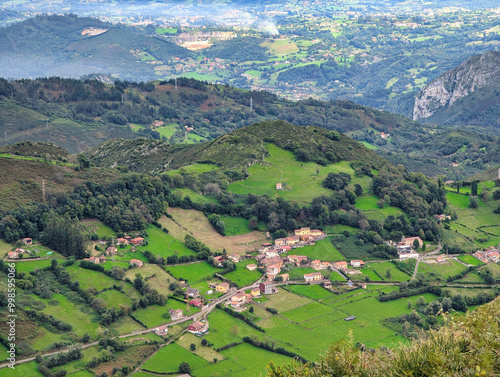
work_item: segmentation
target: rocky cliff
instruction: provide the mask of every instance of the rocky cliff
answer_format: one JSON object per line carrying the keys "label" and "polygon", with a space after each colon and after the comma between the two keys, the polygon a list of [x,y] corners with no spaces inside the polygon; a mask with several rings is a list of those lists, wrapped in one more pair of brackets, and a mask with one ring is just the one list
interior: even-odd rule
{"label": "rocky cliff", "polygon": [[500,89],[500,52],[489,51],[481,55],[473,56],[455,68],[445,73],[432,81],[420,91],[415,100],[413,115],[414,120],[429,118],[450,108],[451,108],[463,98],[471,95],[475,91],[486,88],[493,88]]}

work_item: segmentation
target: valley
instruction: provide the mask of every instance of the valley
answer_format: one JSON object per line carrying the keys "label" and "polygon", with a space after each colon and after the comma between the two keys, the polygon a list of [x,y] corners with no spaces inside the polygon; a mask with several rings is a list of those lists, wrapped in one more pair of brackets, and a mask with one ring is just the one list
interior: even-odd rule
{"label": "valley", "polygon": [[287,0],[93,1],[0,1],[0,326],[0,376],[57,377],[235,376],[310,377],[494,376],[499,375],[500,216],[499,5],[498,0],[464,1],[291,1]]}

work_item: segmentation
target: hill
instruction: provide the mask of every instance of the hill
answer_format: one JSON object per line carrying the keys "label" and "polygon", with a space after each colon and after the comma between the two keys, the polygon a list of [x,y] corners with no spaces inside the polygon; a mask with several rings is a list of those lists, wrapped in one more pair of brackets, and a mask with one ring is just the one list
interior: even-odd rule
{"label": "hill", "polygon": [[500,52],[489,51],[481,55],[473,56],[452,70],[448,71],[432,81],[421,90],[416,98],[413,113],[413,119],[448,125],[454,125],[463,124],[481,126],[500,127]]}
{"label": "hill", "polygon": [[95,165],[106,167],[125,166],[134,171],[141,172],[158,172],[177,169],[181,167],[198,163],[210,163],[229,169],[240,169],[263,161],[268,152],[263,145],[264,142],[272,143],[281,148],[291,150],[299,161],[314,161],[323,165],[330,163],[342,161],[359,161],[368,162],[376,166],[380,166],[384,163],[381,158],[363,146],[344,135],[316,127],[298,127],[287,122],[278,120],[258,123],[238,129],[209,142],[192,145],[171,145],[163,141],[147,139],[123,140],[114,140],[84,152]]}
{"label": "hill", "polygon": [[[152,82],[148,84],[118,81],[114,84],[105,84],[96,80],[78,80],[54,77],[46,79],[6,81],[0,78],[0,122],[7,132],[7,144],[2,138],[0,146],[25,140],[53,142],[74,154],[111,139],[119,137],[127,139],[143,136],[175,142],[191,143],[213,139],[237,128],[264,120],[282,119],[299,126],[313,125],[342,132],[364,129],[370,127],[388,131],[401,126],[414,126],[418,124],[405,117],[355,104],[349,101],[324,101],[308,100],[296,102],[283,100],[268,92],[247,91],[222,85],[212,85],[192,79],[178,78],[176,87],[173,80]],[[97,76],[109,83],[109,77]],[[186,134],[186,127],[194,128]],[[251,99],[254,105],[250,109]]]}
{"label": "hill", "polygon": [[123,79],[137,79],[135,72],[141,72],[142,81],[156,78],[154,66],[148,63],[148,55],[153,54],[157,60],[164,61],[189,58],[192,54],[187,50],[168,41],[154,38],[139,33],[134,29],[121,27],[92,18],[73,15],[43,15],[0,29],[0,43],[3,47],[0,53],[0,64],[2,68],[1,76],[15,78],[59,76],[78,78],[85,74],[98,73],[110,73]]}

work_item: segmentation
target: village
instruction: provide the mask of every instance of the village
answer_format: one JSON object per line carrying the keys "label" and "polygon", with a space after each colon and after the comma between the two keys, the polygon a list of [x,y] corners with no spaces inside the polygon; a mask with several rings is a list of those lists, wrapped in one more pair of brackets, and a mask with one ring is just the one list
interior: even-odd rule
{"label": "village", "polygon": [[[225,261],[230,261],[237,264],[247,259],[255,260],[257,262],[246,264],[245,269],[261,273],[261,277],[250,286],[240,287],[220,274],[216,274],[217,280],[206,281],[206,292],[199,288],[194,288],[184,281],[179,282],[184,296],[177,299],[198,310],[195,314],[185,313],[183,309],[168,309],[170,319],[161,325],[153,327],[151,331],[162,337],[168,336],[169,327],[177,323],[192,321],[185,330],[196,336],[203,336],[209,333],[209,324],[206,316],[217,304],[236,313],[243,312],[266,296],[278,293],[281,286],[292,285],[317,285],[331,292],[335,292],[333,288],[339,284],[339,280],[344,281],[348,289],[366,289],[366,282],[353,283],[355,275],[361,275],[365,262],[359,259],[335,261],[323,261],[296,253],[305,246],[311,246],[327,237],[322,230],[303,227],[294,231],[292,235],[261,244],[255,253],[243,255],[235,254],[213,256],[213,264],[221,269]],[[107,246],[101,255],[94,255],[82,260],[88,263],[102,265],[116,256],[120,248],[131,246],[130,252],[147,243],[147,239],[136,235],[126,235],[115,239],[110,245],[102,240],[97,243]],[[396,248],[400,260],[418,259],[422,256],[415,250],[421,250],[424,243],[420,237],[403,237],[399,242],[387,241],[388,245]],[[477,251],[471,255],[484,263],[498,263],[500,259],[500,246]],[[37,258],[36,253],[19,247],[7,254],[5,258],[11,260]],[[296,268],[309,268],[316,271],[303,274],[301,278],[290,279],[289,272]],[[144,264],[143,260],[131,258],[128,268],[142,268]],[[338,273],[340,279],[332,282],[322,270]],[[25,246],[33,246],[32,238],[23,238],[19,242]],[[441,254],[429,263],[440,263],[448,259]],[[207,298],[207,295],[215,295],[215,298]],[[356,318],[347,317],[346,322]]]}

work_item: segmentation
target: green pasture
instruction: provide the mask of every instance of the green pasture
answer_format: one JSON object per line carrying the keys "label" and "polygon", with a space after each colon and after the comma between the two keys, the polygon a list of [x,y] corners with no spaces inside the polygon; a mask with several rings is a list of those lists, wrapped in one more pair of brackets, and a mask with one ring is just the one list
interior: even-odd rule
{"label": "green pasture", "polygon": [[164,317],[164,314],[168,314],[169,309],[182,309],[185,316],[188,316],[199,312],[201,310],[194,307],[190,306],[186,303],[181,302],[174,299],[169,299],[164,306],[155,305],[149,306],[146,308],[141,308],[133,312],[132,314],[136,319],[145,324],[148,328],[165,324],[171,321],[171,320]]}
{"label": "green pasture", "polygon": [[[244,218],[240,217],[234,217],[226,215],[220,215],[222,221],[224,221],[225,225],[226,232],[226,236],[232,236],[241,235],[249,233],[253,231],[248,226],[248,220]],[[264,231],[268,228],[263,222],[259,222],[258,226],[258,230]]]}
{"label": "green pasture", "polygon": [[39,269],[47,267],[51,265],[51,259],[42,259],[44,260],[39,260],[16,262],[16,268],[17,272],[28,273],[35,270],[35,269]]}
{"label": "green pasture", "polygon": [[75,264],[70,266],[64,267],[70,276],[72,281],[79,281],[81,288],[85,290],[89,288],[93,288],[99,291],[103,290],[105,288],[111,288],[114,284],[118,284],[119,282],[115,280],[101,272],[81,268]]}
{"label": "green pasture", "polygon": [[320,300],[332,298],[334,294],[318,285],[289,285],[285,287],[287,290],[300,296],[304,296],[314,300]]}
{"label": "green pasture", "polygon": [[[406,281],[410,279],[410,276],[405,273],[400,271],[392,262],[389,261],[385,262],[371,262],[366,265],[371,268],[381,276],[384,280],[393,281]],[[390,277],[387,276],[387,271],[390,270]]]}
{"label": "green pasture", "polygon": [[[80,337],[87,333],[93,337],[96,335],[96,330],[101,326],[98,322],[98,314],[91,308],[87,305],[83,304],[77,304],[70,300],[66,296],[59,293],[54,293],[50,299],[43,299],[36,297],[38,299],[46,303],[46,307],[41,311],[43,312],[65,322],[70,323],[73,327],[72,332],[76,334]],[[56,302],[57,302],[57,305],[51,305]]]}
{"label": "green pasture", "polygon": [[332,243],[328,237],[324,239],[316,242],[315,241],[315,245],[310,245],[295,249],[289,252],[291,254],[303,255],[308,257],[312,259],[317,259],[323,261],[327,261],[331,262],[345,260],[345,258],[337,249]]}
{"label": "green pasture", "polygon": [[310,267],[297,267],[287,271],[282,270],[282,273],[288,273],[291,280],[295,280],[299,279],[300,280],[304,280],[304,274],[307,274],[315,272],[320,272],[323,270],[317,271]]}
{"label": "green pasture", "polygon": [[429,264],[430,267],[438,273],[445,279],[451,276],[454,276],[466,270],[467,267],[460,263],[452,259],[449,259],[443,262]]}
{"label": "green pasture", "polygon": [[189,363],[192,369],[200,368],[209,364],[208,362],[180,346],[174,343],[162,348],[141,366],[142,370],[163,374],[172,374],[178,371],[179,366],[181,362],[185,362]]}
{"label": "green pasture", "polygon": [[460,260],[464,262],[475,266],[480,266],[485,264],[475,257],[471,255],[461,255],[457,257]]}
{"label": "green pasture", "polygon": [[266,368],[270,360],[279,365],[289,363],[291,359],[283,355],[275,353],[259,348],[253,346],[247,343],[244,343],[220,352],[226,359],[199,369],[193,370],[193,375],[202,376],[212,376],[251,377],[268,374]]}
{"label": "green pasture", "polygon": [[[324,180],[329,172],[345,172],[350,174],[353,178],[351,184],[357,183],[360,181],[365,190],[369,190],[369,183],[366,179],[354,177],[354,172],[347,161],[342,162],[325,166],[322,166],[313,162],[298,162],[292,152],[280,148],[272,144],[265,144],[270,154],[265,160],[269,164],[263,165],[254,165],[248,168],[249,176],[246,180],[232,183],[228,186],[228,190],[234,193],[239,194],[246,195],[250,193],[258,195],[280,196],[285,199],[298,202],[303,204],[311,202],[312,198],[322,195],[330,195],[332,191],[321,186],[322,181]],[[284,190],[276,190],[275,185],[279,182],[284,183]]]}
{"label": "green pasture", "polygon": [[172,123],[156,128],[153,130],[159,132],[160,136],[163,136],[168,139],[172,136],[178,131],[180,131],[179,125],[175,123]]}
{"label": "green pasture", "polygon": [[230,272],[224,275],[223,276],[227,279],[237,284],[241,287],[249,285],[253,283],[261,277],[261,273],[257,271],[251,271],[245,268],[245,265],[238,262],[236,270]]}
{"label": "green pasture", "polygon": [[182,174],[199,174],[214,171],[220,169],[220,168],[214,165],[209,164],[197,163],[198,164],[194,164],[186,166],[185,166],[179,169],[167,171],[169,172],[165,173],[171,175]]}
{"label": "green pasture", "polygon": [[115,309],[119,310],[121,305],[128,307],[132,307],[132,301],[130,297],[126,294],[114,289],[111,289],[100,293],[95,297],[102,299],[106,304],[107,308],[115,307]]}
{"label": "green pasture", "polygon": [[153,264],[146,264],[138,270],[137,268],[126,270],[126,276],[133,281],[136,274],[140,274],[147,283],[161,294],[167,296],[173,293],[169,288],[170,282],[176,282],[175,278],[163,270],[160,266]]}
{"label": "green pasture", "polygon": [[111,228],[100,221],[95,219],[87,219],[80,222],[92,233],[96,233],[99,237],[101,239],[105,238],[106,237],[111,237],[116,238],[116,234]]}
{"label": "green pasture", "polygon": [[214,273],[222,271],[221,269],[215,268],[203,260],[202,262],[187,264],[188,265],[166,266],[167,271],[178,280],[183,280],[187,281],[191,284],[196,282],[205,280],[211,277]]}
{"label": "green pasture", "polygon": [[461,283],[467,284],[465,283],[483,283],[483,279],[477,272],[473,271],[474,272],[470,272],[467,274],[462,278],[458,280],[456,280],[452,283],[460,284]]}
{"label": "green pasture", "polygon": [[374,245],[367,243],[360,246],[355,244],[357,238],[351,236],[341,240],[334,240],[334,244],[336,247],[348,260],[357,259],[366,260],[364,259],[370,258],[370,254],[367,250]]}
{"label": "green pasture", "polygon": [[147,237],[148,244],[144,246],[138,246],[136,250],[144,252],[145,250],[149,250],[153,255],[158,256],[158,255],[167,258],[168,256],[175,255],[181,256],[186,255],[194,255],[195,253],[187,247],[184,243],[179,241],[169,234],[164,232],[160,229],[152,225],[147,226],[148,239]]}
{"label": "green pasture", "polygon": [[202,203],[200,204],[209,203],[213,203],[217,202],[217,200],[211,196],[206,196],[194,191],[194,190],[187,188],[183,188],[181,189],[177,189],[173,190],[173,194],[175,195],[179,195],[180,199],[184,199],[187,195],[194,203]]}

